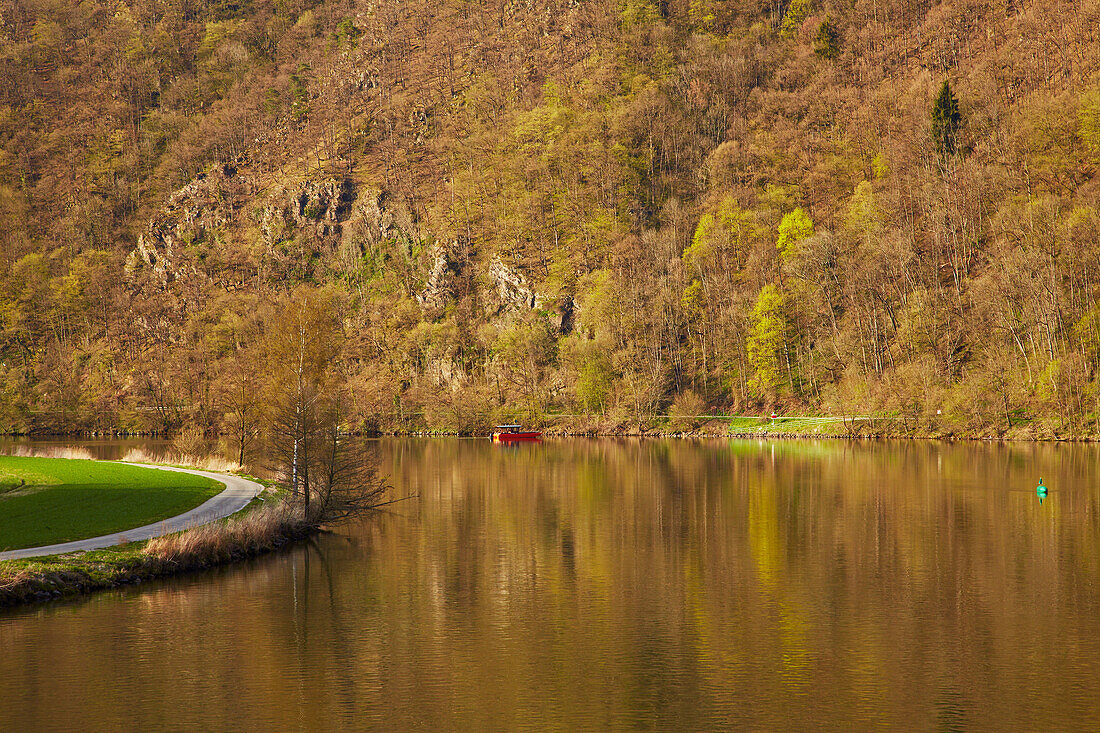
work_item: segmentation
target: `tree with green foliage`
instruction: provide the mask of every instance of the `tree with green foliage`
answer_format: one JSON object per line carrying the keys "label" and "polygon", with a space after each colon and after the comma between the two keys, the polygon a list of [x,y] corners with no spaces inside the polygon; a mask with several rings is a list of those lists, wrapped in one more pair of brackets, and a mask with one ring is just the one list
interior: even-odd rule
{"label": "tree with green foliage", "polygon": [[957,100],[951,89],[948,81],[945,79],[932,106],[932,136],[938,152],[941,157],[946,157],[954,154],[957,149],[958,133],[961,122],[961,115]]}
{"label": "tree with green foliage", "polygon": [[799,207],[790,212],[783,217],[778,227],[777,249],[784,258],[790,255],[793,249],[798,242],[809,237],[814,234],[814,225],[812,219]]}
{"label": "tree with green foliage", "polygon": [[606,409],[607,403],[613,384],[613,372],[605,356],[596,354],[587,359],[582,368],[576,384],[576,395],[582,406],[593,413],[602,413]]}
{"label": "tree with green foliage", "polygon": [[539,403],[539,393],[544,384],[547,371],[557,359],[557,343],[552,329],[546,318],[538,314],[531,314],[528,318],[518,321],[500,334],[492,348],[492,352],[497,362],[499,373],[519,394],[530,411],[535,412]]}
{"label": "tree with green foliage", "polygon": [[785,313],[785,296],[775,284],[768,284],[760,291],[751,316],[751,329],[746,339],[746,347],[749,360],[755,371],[753,380],[758,388],[765,394],[774,396],[782,380],[782,372],[787,349],[787,337],[788,323]]}
{"label": "tree with green foliage", "polygon": [[291,112],[295,122],[302,122],[307,118],[311,110],[308,87],[310,80],[311,67],[304,63],[299,65],[294,73],[290,75],[289,86],[290,84]]}
{"label": "tree with green foliage", "polygon": [[1082,95],[1078,111],[1078,135],[1087,148],[1095,155],[1100,154],[1100,90],[1094,89]]}
{"label": "tree with green foliage", "polygon": [[791,39],[797,36],[803,24],[812,11],[812,0],[791,0],[784,15],[780,28],[780,36],[784,38]]}
{"label": "tree with green foliage", "polygon": [[348,46],[352,46],[362,34],[360,30],[356,27],[352,18],[346,17],[337,23],[335,31],[331,35],[333,41],[339,49]]}

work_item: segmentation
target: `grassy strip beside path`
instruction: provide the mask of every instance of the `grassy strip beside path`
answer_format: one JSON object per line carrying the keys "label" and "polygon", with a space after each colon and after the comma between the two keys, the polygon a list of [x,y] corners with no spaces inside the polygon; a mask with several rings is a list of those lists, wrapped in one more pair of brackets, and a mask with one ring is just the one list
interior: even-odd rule
{"label": "grassy strip beside path", "polygon": [[0,561],[0,608],[9,606],[77,595],[97,590],[117,587],[228,563],[269,551],[317,531],[316,525],[307,524],[285,505],[274,499],[268,504],[262,504],[232,518],[148,541],[84,553],[19,560]]}
{"label": "grassy strip beside path", "polygon": [[904,425],[894,416],[832,416],[778,415],[774,418],[762,415],[659,415],[640,421],[625,417],[569,415],[554,414],[546,416],[540,424],[546,435],[568,436],[581,435],[593,437],[606,436],[729,438],[762,437],[853,437],[874,435],[879,436],[904,434]]}
{"label": "grassy strip beside path", "polygon": [[118,532],[163,520],[194,508],[224,489],[221,483],[205,477],[109,462],[74,459],[0,456],[0,550],[42,546]]}

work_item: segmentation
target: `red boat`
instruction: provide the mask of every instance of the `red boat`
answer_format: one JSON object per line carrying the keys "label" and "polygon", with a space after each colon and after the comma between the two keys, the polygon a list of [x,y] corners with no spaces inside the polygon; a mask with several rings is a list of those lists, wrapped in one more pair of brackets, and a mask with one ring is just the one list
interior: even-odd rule
{"label": "red boat", "polygon": [[525,441],[534,441],[539,439],[542,433],[537,431],[522,431],[522,425],[499,425],[495,427],[492,433],[492,440],[500,442]]}

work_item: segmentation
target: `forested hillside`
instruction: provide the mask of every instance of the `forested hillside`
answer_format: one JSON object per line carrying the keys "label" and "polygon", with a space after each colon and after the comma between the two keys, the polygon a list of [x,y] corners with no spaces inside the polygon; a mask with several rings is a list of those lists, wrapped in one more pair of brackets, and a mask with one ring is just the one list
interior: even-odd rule
{"label": "forested hillside", "polygon": [[326,409],[347,427],[370,430],[479,429],[506,418],[605,430],[661,425],[658,415],[780,412],[893,416],[894,431],[916,434],[1082,436],[1100,433],[1100,197],[1100,3],[1089,0],[789,0],[274,0],[2,0],[0,18],[0,427],[14,431],[190,429],[244,435],[281,421],[266,408],[340,393]]}

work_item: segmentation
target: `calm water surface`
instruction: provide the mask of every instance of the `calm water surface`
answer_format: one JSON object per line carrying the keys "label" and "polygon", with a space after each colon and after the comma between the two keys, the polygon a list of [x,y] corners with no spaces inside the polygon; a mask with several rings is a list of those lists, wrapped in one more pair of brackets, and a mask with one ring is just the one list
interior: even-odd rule
{"label": "calm water surface", "polygon": [[[67,602],[0,613],[0,730],[623,730],[1098,730],[1100,714],[1100,450],[1082,445],[709,441],[556,440],[513,448],[458,439],[382,441],[383,465],[399,495],[419,491],[420,498],[291,549],[234,567]],[[1051,491],[1041,506],[1034,489],[1040,475]]]}

